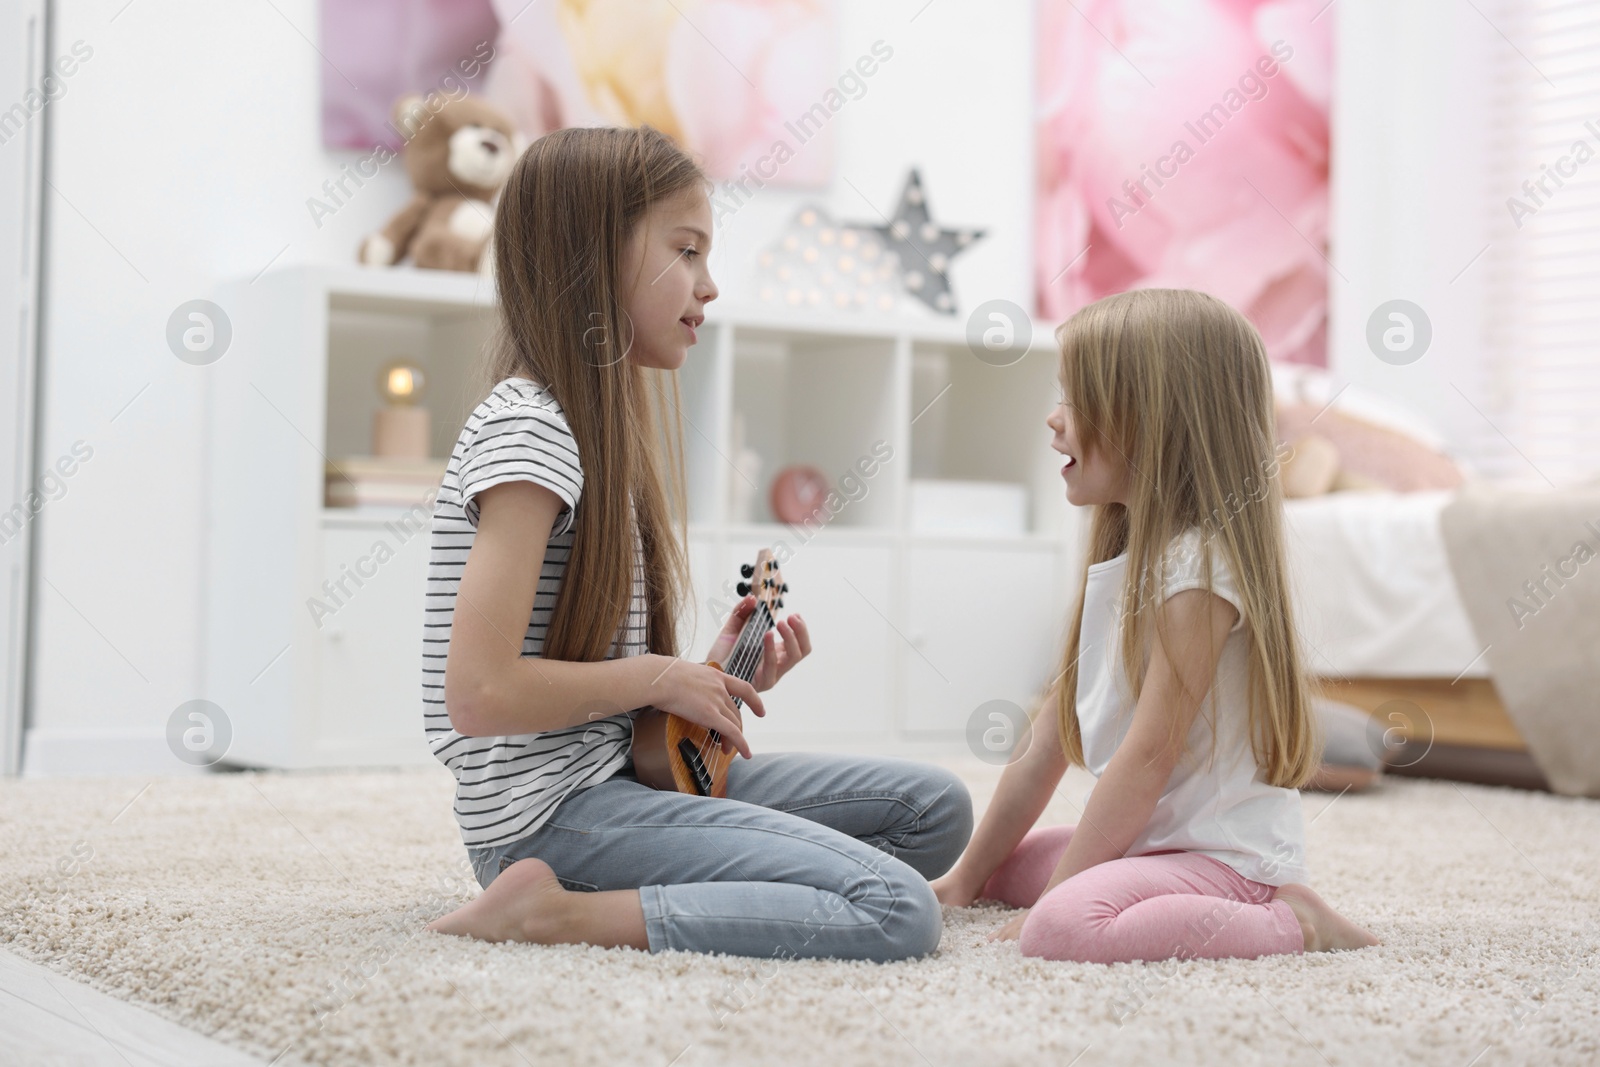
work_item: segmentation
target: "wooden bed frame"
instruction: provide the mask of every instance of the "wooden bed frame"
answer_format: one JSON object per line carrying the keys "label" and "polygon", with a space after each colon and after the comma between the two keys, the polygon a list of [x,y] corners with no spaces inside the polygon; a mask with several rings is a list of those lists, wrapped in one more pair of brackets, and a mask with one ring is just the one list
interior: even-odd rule
{"label": "wooden bed frame", "polygon": [[1524,741],[1488,679],[1415,678],[1411,679],[1365,678],[1343,679],[1321,678],[1326,697],[1364,709],[1404,742],[1388,751],[1386,773],[1408,776],[1438,778],[1549,791],[1549,785],[1529,754]]}

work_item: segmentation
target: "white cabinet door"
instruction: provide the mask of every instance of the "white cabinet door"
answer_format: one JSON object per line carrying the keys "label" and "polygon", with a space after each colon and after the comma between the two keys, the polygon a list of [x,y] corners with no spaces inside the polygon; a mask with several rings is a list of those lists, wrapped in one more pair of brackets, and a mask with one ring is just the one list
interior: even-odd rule
{"label": "white cabinet door", "polygon": [[[712,575],[708,586],[719,590],[725,577],[737,578],[740,563],[753,562],[759,550],[783,541],[793,554],[780,565],[791,592],[785,595],[785,612],[798,611],[813,634],[813,653],[764,696],[769,715],[765,720],[746,714],[747,734],[754,748],[770,738],[778,748],[811,743],[820,748],[847,748],[858,742],[883,743],[893,731],[893,658],[901,641],[886,619],[892,616],[893,550],[887,539],[876,545],[824,529],[803,545],[787,528],[771,542],[743,536],[730,538],[722,572]],[[706,649],[699,648],[694,656],[702,658]]]}
{"label": "white cabinet door", "polygon": [[[403,529],[377,524],[324,528],[324,573],[330,583],[344,582],[338,604],[323,590],[314,591],[317,599],[335,611],[318,615],[319,687],[321,699],[309,762],[315,765],[427,764],[433,760],[423,737],[421,692],[422,638],[428,541],[425,528],[402,540]],[[359,588],[349,573],[361,578]],[[379,563],[386,551],[394,555]]]}
{"label": "white cabinet door", "polygon": [[904,652],[907,704],[903,724],[908,732],[964,733],[970,716],[988,700],[1008,700],[1025,708],[1060,669],[1056,666],[1070,597],[1059,578],[1058,553],[1050,547],[1002,547],[978,543],[941,545],[924,543],[911,546],[908,556],[908,610],[905,630],[912,646]]}
{"label": "white cabinet door", "polygon": [[715,535],[691,531],[688,537],[687,558],[692,586],[686,593],[688,602],[679,623],[678,637],[684,656],[697,662],[703,659],[720,626],[708,606],[708,599],[724,578],[721,556],[718,551],[719,544]]}

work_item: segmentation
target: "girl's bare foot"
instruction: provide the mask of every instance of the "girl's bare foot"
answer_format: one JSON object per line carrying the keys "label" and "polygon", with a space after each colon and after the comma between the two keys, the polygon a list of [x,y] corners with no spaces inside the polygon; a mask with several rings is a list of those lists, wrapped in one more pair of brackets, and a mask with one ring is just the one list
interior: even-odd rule
{"label": "girl's bare foot", "polygon": [[529,858],[514,863],[504,871],[474,900],[427,925],[431,931],[497,942],[513,941],[549,944],[562,942],[573,917],[570,898],[576,895],[563,888],[550,866],[539,859]]}
{"label": "girl's bare foot", "polygon": [[427,925],[431,931],[497,942],[510,941],[544,944],[590,944],[603,947],[631,947],[648,951],[649,943],[638,891],[574,892],[564,889],[550,866],[540,859],[528,858],[516,862],[500,873],[476,899]]}
{"label": "girl's bare foot", "polygon": [[1380,941],[1369,932],[1339,915],[1308,886],[1293,884],[1279,887],[1272,899],[1284,901],[1295,914],[1300,924],[1304,938],[1304,948],[1306,952],[1353,949],[1377,945]]}

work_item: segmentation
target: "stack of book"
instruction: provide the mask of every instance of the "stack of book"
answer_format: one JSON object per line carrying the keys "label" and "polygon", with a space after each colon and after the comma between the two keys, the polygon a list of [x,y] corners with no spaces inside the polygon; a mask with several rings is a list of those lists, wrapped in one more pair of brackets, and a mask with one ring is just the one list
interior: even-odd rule
{"label": "stack of book", "polygon": [[447,465],[446,459],[401,459],[365,456],[354,456],[328,462],[326,467],[325,502],[326,507],[406,507],[420,503],[431,503],[442,481]]}

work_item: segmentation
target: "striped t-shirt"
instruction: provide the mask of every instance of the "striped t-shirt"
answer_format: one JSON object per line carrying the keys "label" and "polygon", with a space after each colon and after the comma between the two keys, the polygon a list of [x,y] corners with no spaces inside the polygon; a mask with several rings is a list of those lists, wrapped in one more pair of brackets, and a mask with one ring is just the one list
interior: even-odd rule
{"label": "striped t-shirt", "polygon": [[[541,385],[527,379],[509,378],[498,384],[470,415],[452,453],[433,511],[423,650],[424,727],[431,751],[454,773],[458,783],[454,810],[468,848],[497,846],[521,839],[540,827],[567,795],[613,776],[629,761],[633,713],[625,711],[559,730],[502,736],[466,737],[452,729],[444,702],[444,673],[457,593],[480,514],[476,493],[508,481],[527,480],[549,488],[565,503],[549,538],[530,619],[522,639],[521,656],[539,656],[573,542],[574,514],[582,492],[583,474],[575,442],[559,404]],[[646,651],[648,609],[641,547],[635,534],[634,582],[630,611],[606,657],[630,656]]]}

